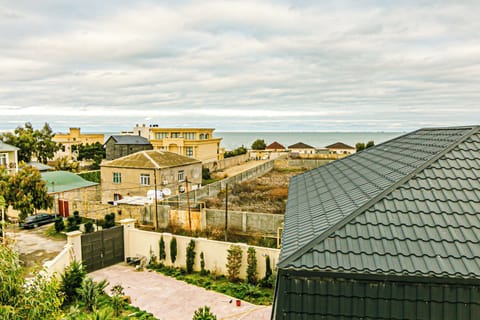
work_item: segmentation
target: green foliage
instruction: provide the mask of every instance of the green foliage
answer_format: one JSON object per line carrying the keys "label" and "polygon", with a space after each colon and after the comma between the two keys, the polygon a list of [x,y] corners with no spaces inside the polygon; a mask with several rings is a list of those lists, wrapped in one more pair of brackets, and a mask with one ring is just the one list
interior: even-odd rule
{"label": "green foliage", "polygon": [[54,223],[55,231],[58,233],[62,232],[65,228],[65,226],[62,216],[61,218],[60,216],[56,218]]}
{"label": "green foliage", "polygon": [[264,140],[262,139],[256,139],[252,144],[251,148],[254,150],[264,150],[266,148],[266,144]]}
{"label": "green foliage", "polygon": [[79,225],[77,223],[77,219],[73,216],[69,216],[67,219],[67,224],[66,231],[69,232],[79,230]]}
{"label": "green foliage", "polygon": [[17,174],[7,177],[9,178],[3,177],[0,179],[7,179],[7,185],[3,185],[4,195],[7,205],[12,205],[13,208],[20,211],[20,217],[22,220],[27,216],[31,214],[36,210],[43,209],[48,209],[53,207],[53,198],[48,195],[46,183],[41,177],[40,173],[37,169],[30,166],[22,165],[21,169]]}
{"label": "green foliage", "polygon": [[195,260],[195,241],[192,239],[191,239],[187,247],[186,252],[186,269],[187,273],[192,273],[193,271],[193,267]]}
{"label": "green foliage", "polygon": [[85,233],[92,233],[94,231],[94,227],[92,222],[91,221],[87,221],[84,225],[85,231]]}
{"label": "green foliage", "polygon": [[54,153],[60,149],[61,145],[53,141],[52,139],[54,135],[48,123],[45,123],[41,130],[34,130],[31,123],[27,122],[24,127],[18,126],[13,133],[9,132],[0,134],[0,140],[8,144],[10,144],[19,148],[18,157],[18,161],[30,162],[33,156],[36,156],[39,162],[46,164],[49,158],[53,157]]}
{"label": "green foliage", "polygon": [[123,288],[120,284],[116,284],[116,285],[112,287],[111,292],[113,294],[112,299],[112,305],[114,312],[114,313],[117,318],[120,314],[123,307],[124,301],[122,297],[123,295],[124,297],[124,292]]}
{"label": "green foliage", "polygon": [[203,306],[205,307],[201,307],[195,311],[193,316],[192,320],[215,320],[217,319],[216,315],[211,312],[209,307],[207,306]]}
{"label": "green foliage", "polygon": [[23,281],[22,270],[19,259],[18,253],[14,250],[8,246],[0,245],[0,305],[14,305],[15,299],[18,294],[22,291],[21,285],[19,282]]}
{"label": "green foliage", "polygon": [[375,144],[373,140],[369,141],[368,141],[366,145],[366,148],[369,148],[374,146]]}
{"label": "green foliage", "polygon": [[78,209],[77,211],[76,209],[73,213],[74,218],[75,216],[75,221],[77,225],[80,225],[82,222],[82,218],[80,217]]}
{"label": "green foliage", "polygon": [[164,240],[162,235],[159,241],[159,257],[160,261],[162,261],[166,259],[166,251],[165,244]]}
{"label": "green foliage", "polygon": [[170,245],[170,257],[173,265],[175,263],[177,255],[177,241],[175,237],[174,236],[171,240]]}
{"label": "green foliage", "polygon": [[200,273],[201,275],[205,275],[209,273],[208,272],[205,268],[205,263],[204,254],[202,251],[200,254],[200,265],[201,269]]}
{"label": "green foliage", "polygon": [[107,229],[115,226],[115,213],[111,212],[113,213],[107,214],[104,217],[103,229]]}
{"label": "green foliage", "polygon": [[63,293],[65,298],[65,303],[70,303],[74,301],[78,296],[77,291],[82,285],[82,283],[87,273],[82,263],[75,261],[66,267],[64,272],[61,276],[61,280],[60,289]]}
{"label": "green foliage", "polygon": [[235,245],[231,245],[227,252],[228,252],[227,259],[227,263],[226,267],[227,267],[228,276],[227,276],[229,280],[234,282],[239,280],[240,268],[241,268],[242,260],[242,250],[240,246]]}
{"label": "green foliage", "polygon": [[361,151],[365,149],[365,143],[361,142],[357,142],[359,143],[356,143],[355,148],[356,146],[356,152],[357,152]]}
{"label": "green foliage", "polygon": [[53,165],[55,169],[59,171],[63,171],[78,172],[79,170],[79,163],[70,159],[66,156],[63,156],[54,161]]}
{"label": "green foliage", "polygon": [[264,278],[260,281],[260,285],[263,287],[267,288],[271,288],[273,287],[274,279],[272,271],[270,264],[270,258],[267,254],[266,259],[266,269]]}
{"label": "green foliage", "polygon": [[95,170],[99,169],[100,162],[105,158],[105,150],[102,144],[98,142],[91,144],[83,144],[72,146],[72,150],[78,150],[78,155],[77,160],[93,160],[94,162],[92,169]]}
{"label": "green foliage", "polygon": [[257,270],[256,272],[257,266],[256,252],[253,247],[249,247],[247,251],[247,279],[246,279],[249,284],[255,285],[257,282]]}
{"label": "green foliage", "polygon": [[95,170],[97,171],[90,171],[79,173],[77,175],[88,181],[94,182],[97,183],[101,183],[101,171],[99,170]]}
{"label": "green foliage", "polygon": [[81,287],[77,289],[77,293],[79,298],[84,303],[87,310],[92,311],[97,307],[99,297],[103,294],[106,287],[107,287],[108,283],[105,279],[97,283],[94,282],[92,278],[88,277],[83,282]]}
{"label": "green foliage", "polygon": [[202,179],[207,180],[211,179],[210,169],[208,168],[203,167],[202,170]]}
{"label": "green foliage", "polygon": [[231,151],[226,151],[224,154],[224,158],[234,157],[235,156],[242,155],[247,153],[247,149],[243,146],[240,147]]}

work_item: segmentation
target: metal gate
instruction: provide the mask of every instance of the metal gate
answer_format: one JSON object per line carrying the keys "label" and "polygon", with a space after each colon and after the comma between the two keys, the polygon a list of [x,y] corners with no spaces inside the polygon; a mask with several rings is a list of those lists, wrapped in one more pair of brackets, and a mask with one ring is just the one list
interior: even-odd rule
{"label": "metal gate", "polygon": [[85,265],[87,272],[90,272],[124,261],[124,240],[123,225],[87,234],[83,234],[81,237],[82,257],[83,264]]}

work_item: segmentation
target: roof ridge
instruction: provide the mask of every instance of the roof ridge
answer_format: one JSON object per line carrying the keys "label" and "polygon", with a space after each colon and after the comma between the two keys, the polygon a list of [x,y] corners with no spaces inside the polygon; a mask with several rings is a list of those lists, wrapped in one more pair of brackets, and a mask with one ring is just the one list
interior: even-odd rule
{"label": "roof ridge", "polygon": [[[157,169],[161,167],[160,166],[150,155],[148,155],[146,151],[142,151],[142,154],[151,162],[152,162]],[[157,152],[159,151],[153,150],[151,151]]]}
{"label": "roof ridge", "polygon": [[[363,213],[369,208],[378,202],[386,196],[401,186],[428,167],[437,161],[446,154],[473,135],[480,131],[480,126],[472,126],[468,127],[465,127],[465,129],[469,128],[470,130],[444,149],[411,172],[400,179],[389,187],[384,190],[348,215],[318,235],[278,263],[278,267],[284,267],[289,263],[299,258],[319,242],[324,240],[334,232],[341,228]],[[390,141],[409,135],[425,129],[419,129],[415,131],[401,136],[391,140]],[[452,127],[444,129],[457,129],[456,127]]]}

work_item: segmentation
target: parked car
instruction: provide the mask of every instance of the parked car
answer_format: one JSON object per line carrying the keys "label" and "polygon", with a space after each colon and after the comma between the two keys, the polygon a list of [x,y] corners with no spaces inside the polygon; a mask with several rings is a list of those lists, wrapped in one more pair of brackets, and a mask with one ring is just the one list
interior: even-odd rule
{"label": "parked car", "polygon": [[35,228],[42,225],[54,222],[57,216],[58,215],[52,214],[42,213],[38,213],[38,214],[26,217],[25,221],[20,223],[20,227],[22,227],[26,229],[31,228]]}

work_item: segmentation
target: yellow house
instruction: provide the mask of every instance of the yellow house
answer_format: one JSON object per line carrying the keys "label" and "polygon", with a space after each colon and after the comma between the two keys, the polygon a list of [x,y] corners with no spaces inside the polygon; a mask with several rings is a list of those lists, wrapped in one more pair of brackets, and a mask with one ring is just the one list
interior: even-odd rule
{"label": "yellow house", "polygon": [[[208,128],[160,128],[152,124],[148,129],[149,134],[148,138],[153,146],[154,150],[165,151],[171,152],[205,162],[214,161],[223,159],[223,154],[220,147],[221,138],[214,138],[213,133],[214,129]],[[143,135],[145,134],[145,127],[136,126],[134,129],[134,134]]]}
{"label": "yellow house", "polygon": [[61,150],[60,150],[55,154],[54,159],[66,156],[71,159],[75,155],[72,151],[72,145],[89,144],[93,144],[97,142],[103,145],[104,141],[104,134],[84,134],[80,133],[80,128],[70,128],[68,133],[59,133],[55,134],[52,140],[63,145]]}
{"label": "yellow house", "polygon": [[0,166],[4,166],[9,174],[14,174],[18,172],[18,152],[19,148],[16,147],[5,143],[1,141],[0,142]]}

